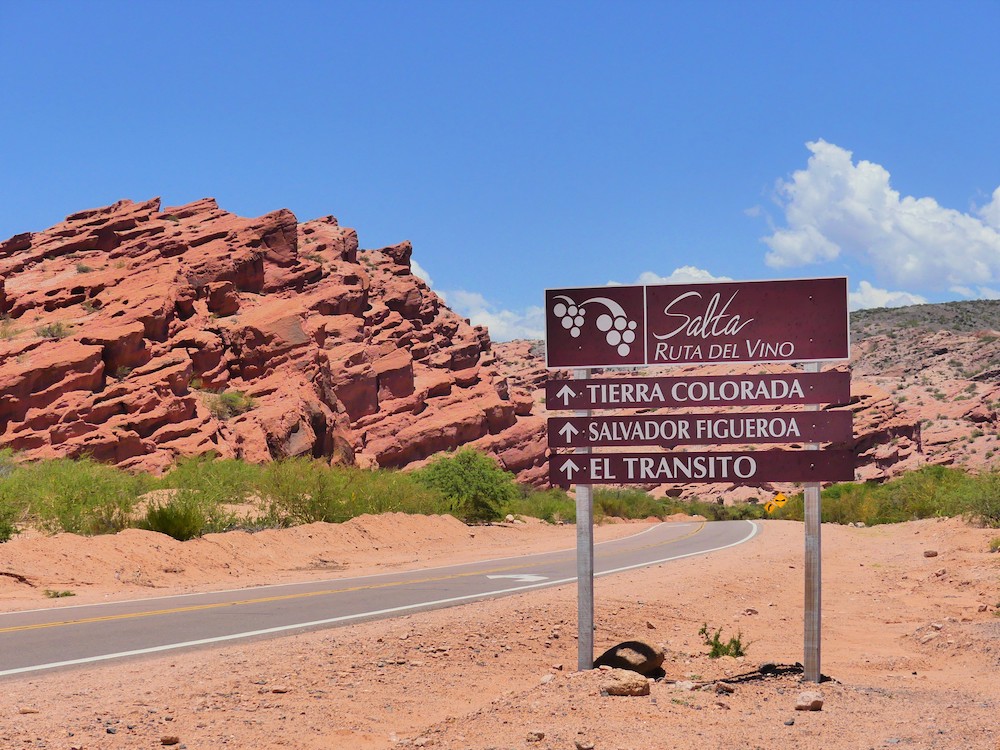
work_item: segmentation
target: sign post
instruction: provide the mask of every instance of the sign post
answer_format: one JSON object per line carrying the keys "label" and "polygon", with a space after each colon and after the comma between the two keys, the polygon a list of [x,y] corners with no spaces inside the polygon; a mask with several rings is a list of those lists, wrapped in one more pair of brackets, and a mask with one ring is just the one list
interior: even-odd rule
{"label": "sign post", "polygon": [[[594,597],[593,489],[591,483],[577,483],[576,494],[577,575],[578,587],[578,671],[593,669]],[[574,378],[583,381],[589,377],[589,369],[574,369]],[[574,452],[581,455],[590,454],[591,450],[589,446],[575,448]],[[576,412],[576,417],[589,418],[592,414],[588,408]]]}
{"label": "sign post", "polygon": [[[804,598],[804,680],[819,683],[821,679],[821,504],[820,482],[813,481],[806,483],[804,490],[805,551],[804,558],[805,593]],[[810,363],[806,365],[807,372],[818,372],[820,363]],[[806,446],[809,451],[819,451],[819,443],[811,443]],[[818,404],[806,407],[811,410],[818,410]]]}
{"label": "sign post", "polygon": [[[576,485],[578,588],[578,668],[592,669],[594,632],[593,484],[734,483],[805,482],[805,680],[820,682],[821,594],[820,541],[820,481],[853,481],[854,461],[850,412],[819,412],[819,404],[845,405],[850,399],[850,373],[820,371],[820,362],[849,359],[850,350],[846,277],[817,279],[600,287],[549,290],[545,291],[547,367],[573,370],[573,380],[549,380],[546,385],[546,408],[575,412],[575,416],[550,418],[548,428],[550,482],[557,486]],[[806,369],[781,373],[589,379],[590,368],[726,364],[780,363],[805,364]],[[592,417],[591,409],[656,409],[681,408],[684,413]],[[781,407],[782,411],[703,412],[698,409],[750,406]],[[750,449],[767,443],[788,443],[806,450]],[[688,446],[735,446],[733,451],[674,450]],[[656,446],[659,452],[626,452],[632,446]],[[593,447],[616,448],[614,452],[592,453]],[[806,411],[784,409],[793,405],[805,405]],[[832,444],[833,449],[820,450],[820,443]]]}

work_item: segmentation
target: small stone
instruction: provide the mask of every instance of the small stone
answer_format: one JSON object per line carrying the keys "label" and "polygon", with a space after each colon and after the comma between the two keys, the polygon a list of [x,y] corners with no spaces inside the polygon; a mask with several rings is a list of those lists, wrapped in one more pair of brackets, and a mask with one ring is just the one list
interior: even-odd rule
{"label": "small stone", "polygon": [[553,669],[557,671],[561,671],[564,669],[564,665],[562,663],[552,664],[552,669]]}
{"label": "small stone", "polygon": [[758,609],[747,607],[749,608],[744,609],[742,614],[745,616],[749,616],[758,615]]}
{"label": "small stone", "polygon": [[794,710],[803,711],[818,711],[822,709],[824,701],[821,694],[816,691],[806,691],[799,694]]}
{"label": "small stone", "polygon": [[647,620],[646,625],[647,629],[654,630],[656,629],[656,627],[652,622],[648,621]]}
{"label": "small stone", "polygon": [[933,632],[935,633],[930,633],[923,636],[920,640],[920,644],[926,644],[935,639],[939,637],[939,633]]}
{"label": "small stone", "polygon": [[25,715],[28,714],[36,714],[40,712],[36,709],[27,707],[19,708],[19,714]]}
{"label": "small stone", "polygon": [[515,517],[511,514],[507,514],[505,517],[505,521],[508,523],[512,523],[515,519]]}
{"label": "small stone", "polygon": [[735,688],[733,686],[723,682],[717,682],[714,689],[717,694],[732,694],[735,692]]}
{"label": "small stone", "polygon": [[526,741],[530,743],[539,742],[543,740],[545,736],[544,732],[535,730],[527,732]]}
{"label": "small stone", "polygon": [[595,746],[593,742],[586,740],[575,740],[575,746],[576,750],[594,750]]}
{"label": "small stone", "polygon": [[271,692],[275,694],[285,694],[291,691],[289,688],[284,686],[278,686],[271,689]]}
{"label": "small stone", "polygon": [[117,729],[115,727],[111,726],[107,726],[106,729],[106,733],[109,734],[115,734],[117,733]]}
{"label": "small stone", "polygon": [[926,558],[930,558],[938,556],[938,552],[935,550],[925,550],[922,555]]}
{"label": "small stone", "polygon": [[794,718],[787,720],[783,722],[785,726],[792,726],[796,723],[795,722]]}
{"label": "small stone", "polygon": [[180,738],[176,736],[163,736],[160,740],[160,744],[164,746],[169,746],[178,745],[180,742]]}
{"label": "small stone", "polygon": [[935,622],[930,624],[930,627],[934,630],[939,631],[943,629],[944,625],[940,623]]}
{"label": "small stone", "polygon": [[943,568],[936,571],[935,571],[934,575],[937,577],[943,577],[947,573],[946,569]]}
{"label": "small stone", "polygon": [[617,696],[642,696],[649,695],[650,689],[648,680],[640,674],[629,670],[619,669],[612,669],[606,673],[605,677],[601,684],[601,690],[608,695]]}
{"label": "small stone", "polygon": [[980,604],[977,609],[978,612],[983,613],[981,612],[986,612],[988,609],[988,605],[984,604]]}
{"label": "small stone", "polygon": [[540,681],[540,684],[547,684],[554,679],[554,674],[550,673],[543,676]]}
{"label": "small stone", "polygon": [[730,710],[730,706],[724,702],[722,701],[717,701],[714,705],[719,708],[721,709]]}
{"label": "small stone", "polygon": [[691,681],[677,681],[674,686],[677,690],[684,691],[694,691],[696,687],[695,683]]}

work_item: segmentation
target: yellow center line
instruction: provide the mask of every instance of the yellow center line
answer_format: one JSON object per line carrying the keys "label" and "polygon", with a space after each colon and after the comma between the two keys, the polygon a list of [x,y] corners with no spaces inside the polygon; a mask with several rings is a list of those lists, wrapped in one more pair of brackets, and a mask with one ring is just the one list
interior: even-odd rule
{"label": "yellow center line", "polygon": [[[409,580],[360,585],[351,587],[237,600],[146,611],[93,617],[0,628],[0,634],[75,625],[150,617],[247,605],[259,604],[368,590],[376,590],[407,585],[432,583],[493,574],[530,567],[530,564],[521,562],[516,564],[462,573]],[[706,523],[702,522],[697,529],[677,538],[649,544],[641,547],[610,553],[616,555],[654,547],[687,539],[702,531]]]}

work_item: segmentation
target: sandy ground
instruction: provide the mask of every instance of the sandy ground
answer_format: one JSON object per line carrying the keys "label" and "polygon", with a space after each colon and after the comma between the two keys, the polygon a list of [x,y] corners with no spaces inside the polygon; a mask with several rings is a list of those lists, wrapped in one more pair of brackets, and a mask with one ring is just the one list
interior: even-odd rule
{"label": "sandy ground", "polygon": [[[667,679],[652,683],[648,697],[612,697],[602,694],[603,671],[576,672],[576,588],[550,589],[446,610],[282,638],[0,681],[0,748],[274,748],[363,750],[385,748],[658,750],[662,748],[1000,748],[1000,556],[987,551],[997,532],[972,528],[957,520],[931,520],[875,528],[823,527],[823,672],[833,678],[819,687],[802,683],[796,674],[759,675],[761,662],[789,665],[802,660],[803,527],[795,522],[764,521],[761,534],[741,547],[596,580],[596,642],[599,649],[636,637],[665,647]],[[23,576],[33,585],[0,575],[0,604],[7,610],[407,568],[573,546],[575,529],[535,523],[468,529],[452,519],[393,516],[252,535],[227,535],[181,544],[141,531],[88,540],[69,536],[18,539],[0,546],[0,570]],[[711,660],[697,632],[704,622],[749,643],[747,657]],[[819,689],[825,701],[821,712],[794,711],[796,699],[805,689]],[[641,531],[645,523],[599,526],[598,540]],[[46,599],[43,590],[73,590],[73,599]],[[734,692],[716,692],[717,680],[725,680]]]}

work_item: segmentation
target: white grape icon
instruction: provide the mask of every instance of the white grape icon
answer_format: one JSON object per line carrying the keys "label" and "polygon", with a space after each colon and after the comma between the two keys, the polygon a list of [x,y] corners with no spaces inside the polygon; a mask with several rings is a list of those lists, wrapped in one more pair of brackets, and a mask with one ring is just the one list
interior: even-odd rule
{"label": "white grape icon", "polygon": [[601,305],[608,310],[598,315],[596,319],[596,327],[605,334],[605,339],[610,346],[614,347],[620,357],[627,357],[636,338],[637,321],[629,319],[621,305],[613,300],[603,297],[590,298],[578,304],[570,296],[558,295],[554,298],[558,301],[553,305],[552,312],[560,321],[563,328],[568,330],[571,336],[575,338],[579,337],[585,321],[586,306],[596,304]]}

